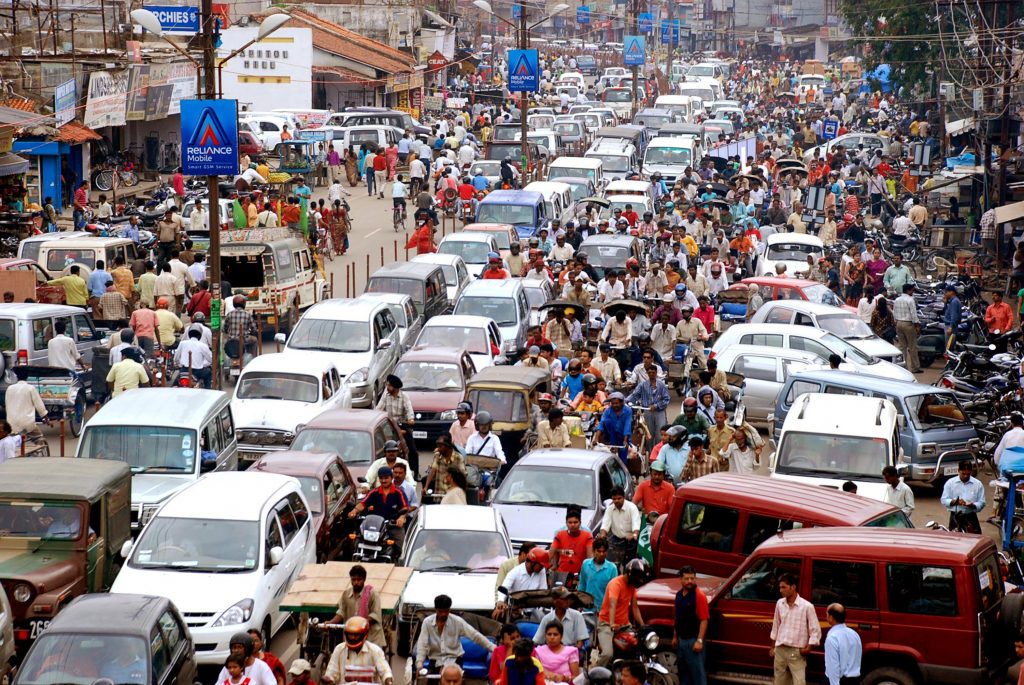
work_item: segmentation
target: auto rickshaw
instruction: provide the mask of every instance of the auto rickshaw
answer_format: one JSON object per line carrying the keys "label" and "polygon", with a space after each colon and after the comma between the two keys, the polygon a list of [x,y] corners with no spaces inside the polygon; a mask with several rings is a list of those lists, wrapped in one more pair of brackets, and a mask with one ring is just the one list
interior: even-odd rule
{"label": "auto rickshaw", "polygon": [[471,378],[466,386],[465,399],[470,402],[475,413],[486,411],[492,416],[493,422],[492,430],[499,439],[507,461],[500,471],[502,476],[515,464],[520,455],[529,451],[535,438],[534,433],[536,427],[533,422],[537,395],[551,392],[551,375],[542,369],[507,366],[493,366],[482,369]]}

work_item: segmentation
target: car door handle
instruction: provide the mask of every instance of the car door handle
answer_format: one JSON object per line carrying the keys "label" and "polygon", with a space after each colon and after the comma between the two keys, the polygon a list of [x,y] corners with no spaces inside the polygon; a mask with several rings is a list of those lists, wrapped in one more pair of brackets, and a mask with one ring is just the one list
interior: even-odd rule
{"label": "car door handle", "polygon": [[870,624],[857,623],[855,627],[859,630],[874,630],[877,626]]}

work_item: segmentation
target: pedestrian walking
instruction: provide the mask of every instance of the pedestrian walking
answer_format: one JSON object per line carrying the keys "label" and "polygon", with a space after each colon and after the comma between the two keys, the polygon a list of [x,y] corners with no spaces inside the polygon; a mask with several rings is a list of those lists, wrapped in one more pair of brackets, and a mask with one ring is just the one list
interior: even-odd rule
{"label": "pedestrian walking", "polygon": [[776,605],[770,637],[774,645],[769,650],[769,654],[774,660],[774,685],[806,685],[806,655],[812,647],[820,643],[821,635],[820,625],[813,606],[810,602],[799,596],[797,589],[797,579],[792,573],[782,573],[778,580],[778,588],[781,596]]}
{"label": "pedestrian walking", "polygon": [[695,568],[687,565],[680,570],[681,588],[676,594],[672,645],[677,652],[679,672],[684,683],[691,685],[706,685],[707,681],[705,665],[704,641],[708,625],[709,615],[708,600],[703,591],[697,586]]}

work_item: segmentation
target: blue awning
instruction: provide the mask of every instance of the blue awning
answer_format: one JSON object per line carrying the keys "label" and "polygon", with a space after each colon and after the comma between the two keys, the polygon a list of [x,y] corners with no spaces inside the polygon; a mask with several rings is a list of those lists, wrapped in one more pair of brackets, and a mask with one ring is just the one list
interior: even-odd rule
{"label": "blue awning", "polygon": [[30,161],[12,153],[0,154],[0,177],[13,175],[22,174],[28,171],[30,167]]}

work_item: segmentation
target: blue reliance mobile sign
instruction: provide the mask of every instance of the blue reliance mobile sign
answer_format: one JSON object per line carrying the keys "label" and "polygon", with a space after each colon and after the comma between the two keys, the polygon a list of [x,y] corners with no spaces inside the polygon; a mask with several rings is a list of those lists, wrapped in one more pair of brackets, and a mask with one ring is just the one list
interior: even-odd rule
{"label": "blue reliance mobile sign", "polygon": [[638,13],[638,29],[640,33],[647,34],[651,34],[653,31],[653,14],[648,12]]}
{"label": "blue reliance mobile sign", "polygon": [[181,129],[183,172],[187,175],[236,175],[238,169],[237,100],[183,100],[181,104]]}
{"label": "blue reliance mobile sign", "polygon": [[184,6],[144,6],[145,9],[153,13],[158,19],[164,32],[182,34],[193,34],[198,33],[200,23],[198,7]]}
{"label": "blue reliance mobile sign", "polygon": [[625,66],[641,66],[645,64],[645,59],[646,55],[645,48],[645,38],[642,36],[625,36],[623,47],[623,58]]}
{"label": "blue reliance mobile sign", "polygon": [[577,22],[580,24],[590,24],[590,9],[588,5],[582,5],[577,8]]}
{"label": "blue reliance mobile sign", "polygon": [[508,82],[510,92],[537,92],[539,88],[539,67],[538,50],[533,49],[525,50],[508,50],[509,77]]}

